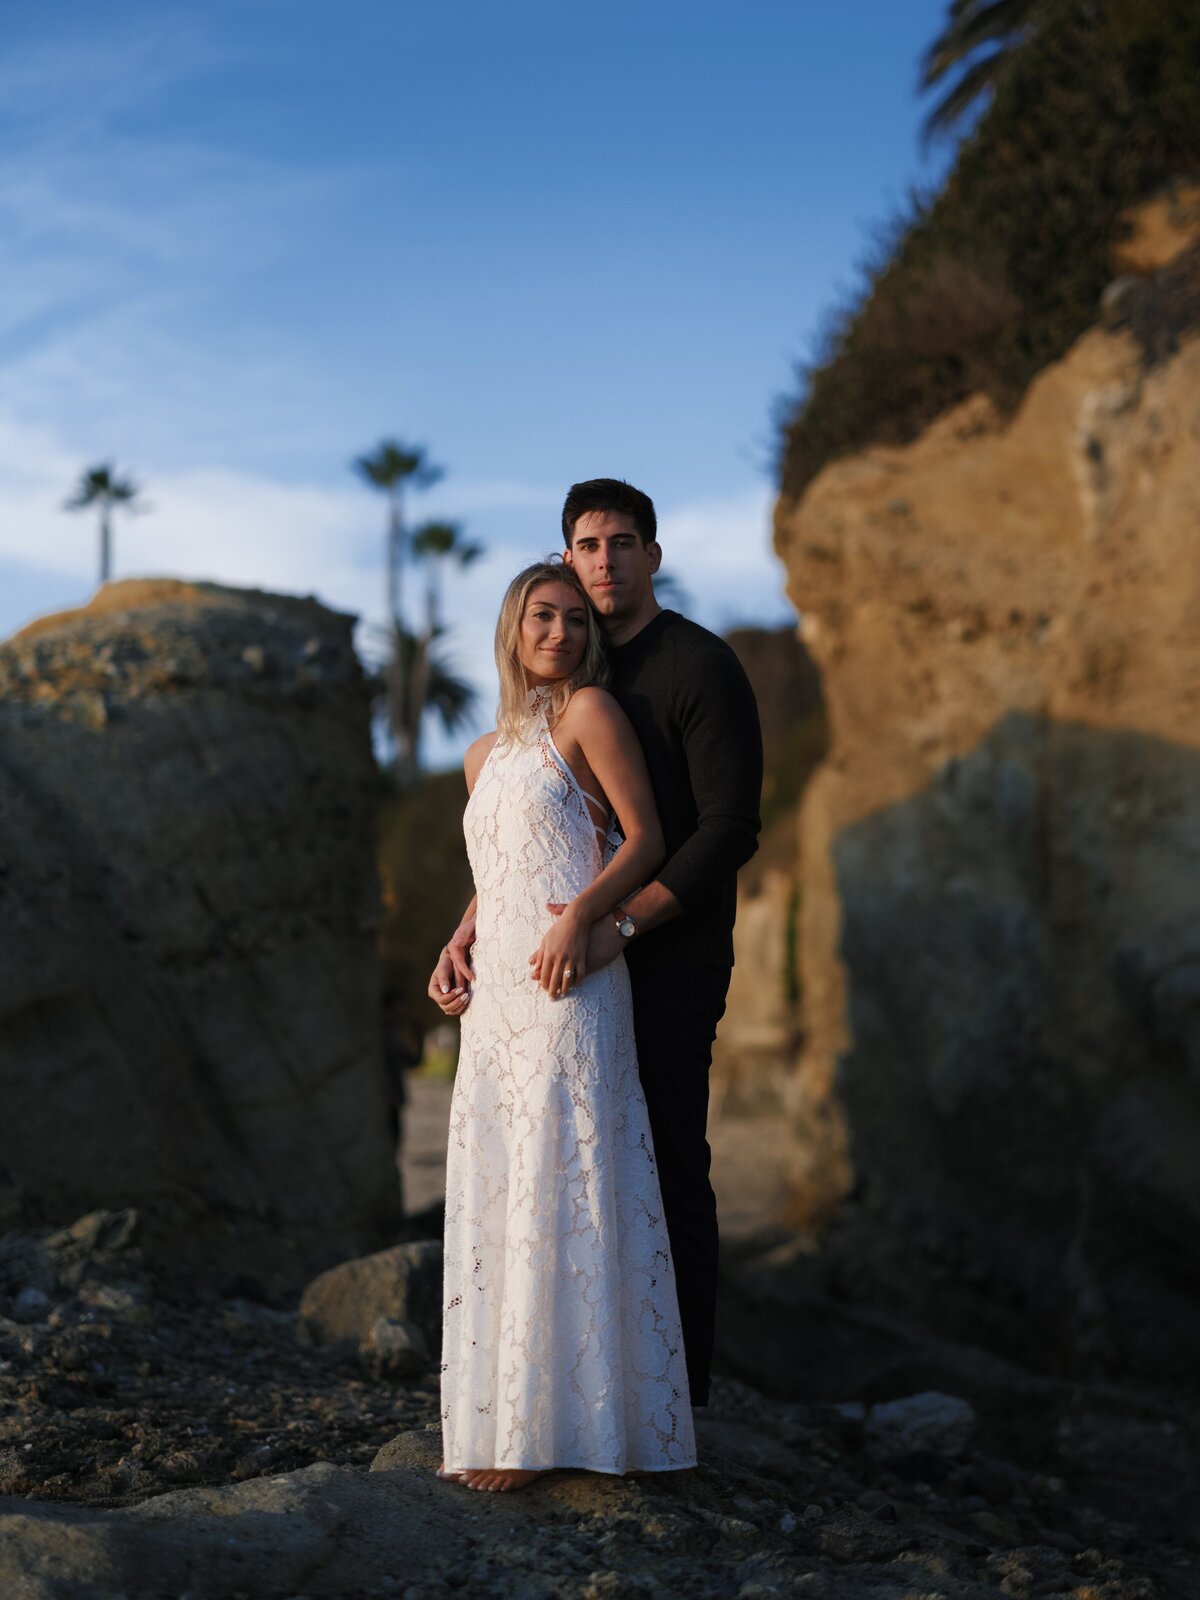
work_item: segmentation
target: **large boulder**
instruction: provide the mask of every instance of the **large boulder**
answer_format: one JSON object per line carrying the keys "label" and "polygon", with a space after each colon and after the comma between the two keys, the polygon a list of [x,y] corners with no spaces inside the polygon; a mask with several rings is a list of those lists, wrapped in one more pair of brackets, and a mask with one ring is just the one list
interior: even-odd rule
{"label": "large boulder", "polygon": [[441,1240],[423,1240],[396,1246],[328,1268],[303,1290],[299,1311],[299,1333],[310,1342],[355,1347],[366,1345],[368,1354],[388,1344],[387,1330],[378,1328],[380,1321],[417,1329],[429,1350],[440,1350],[442,1309],[443,1249]]}
{"label": "large boulder", "polygon": [[316,1268],[394,1237],[402,1218],[381,1052],[375,937],[379,896],[372,848],[375,790],[367,686],[352,647],[352,620],[308,599],[149,579],[106,585],[87,608],[40,620],[0,647],[0,1102],[0,1173],[9,1220],[58,1222],[92,1209],[138,1205],[148,1243],[189,1268],[251,1272],[276,1287],[299,1286]]}
{"label": "large boulder", "polygon": [[[1200,1209],[1200,616],[1196,535],[1200,519],[1200,339],[1181,321],[1149,353],[1133,331],[1094,330],[1038,378],[1011,420],[976,396],[905,447],[877,447],[828,466],[798,501],[779,501],[775,535],[807,642],[821,667],[833,748],[806,793],[801,815],[799,948],[806,1042],[794,1083],[796,1209],[838,1253],[841,1288],[913,1310],[961,1336],[984,1339],[1042,1367],[1191,1375],[1200,1329],[1192,1263]],[[1200,279],[1197,260],[1170,269]]]}

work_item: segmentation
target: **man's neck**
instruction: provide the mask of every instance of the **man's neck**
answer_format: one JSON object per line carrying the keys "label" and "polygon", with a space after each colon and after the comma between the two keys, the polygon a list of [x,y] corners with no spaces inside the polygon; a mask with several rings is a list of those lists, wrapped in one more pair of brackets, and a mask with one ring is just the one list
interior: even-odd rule
{"label": "man's neck", "polygon": [[634,639],[663,608],[652,597],[645,607],[641,608],[633,619],[603,619],[603,626],[606,639],[609,644],[616,647],[622,646]]}

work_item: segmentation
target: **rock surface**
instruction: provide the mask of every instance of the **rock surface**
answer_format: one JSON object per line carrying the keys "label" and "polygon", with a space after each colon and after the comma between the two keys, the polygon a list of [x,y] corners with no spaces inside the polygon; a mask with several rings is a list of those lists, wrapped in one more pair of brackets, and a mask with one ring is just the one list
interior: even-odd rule
{"label": "rock surface", "polygon": [[[137,1222],[83,1218],[72,1227],[0,1236],[0,1591],[7,1600],[161,1600],[290,1600],[303,1595],[438,1600],[451,1591],[521,1600],[671,1595],[752,1600],[803,1593],[849,1600],[903,1600],[916,1594],[966,1600],[1077,1593],[1095,1600],[1187,1600],[1200,1557],[1191,1470],[1200,1426],[1179,1407],[1171,1419],[1133,1396],[1038,1380],[975,1352],[913,1344],[943,1390],[933,1397],[903,1386],[900,1328],[876,1317],[873,1348],[829,1300],[779,1300],[786,1273],[770,1275],[775,1299],[738,1284],[742,1322],[724,1311],[726,1335],[741,1336],[743,1357],[791,1382],[789,1362],[800,1361],[814,1382],[840,1359],[838,1403],[769,1399],[748,1384],[719,1376],[697,1426],[701,1464],[696,1471],[622,1479],[558,1472],[516,1496],[479,1495],[433,1478],[440,1450],[436,1380],[366,1381],[353,1349],[298,1341],[298,1299],[186,1295],[157,1275],[136,1241]],[[46,1284],[44,1317],[26,1325],[4,1319],[16,1282]],[[888,1399],[879,1399],[882,1348],[893,1352]],[[149,1318],[123,1315],[129,1300],[149,1309]]]}
{"label": "rock surface", "polygon": [[726,1006],[713,1051],[712,1084],[718,1100],[748,1111],[780,1106],[784,1075],[799,1043],[795,942],[796,896],[794,807],[798,796],[824,745],[824,732],[819,675],[811,656],[793,629],[739,628],[726,636],[747,674],[757,701],[764,748],[763,828],[757,853],[739,874],[737,919],[734,931],[735,960]]}
{"label": "rock surface", "polygon": [[296,1288],[317,1268],[395,1237],[402,1216],[383,1077],[373,936],[379,907],[371,838],[375,791],[367,691],[351,642],[352,620],[308,600],[161,579],[108,584],[85,609],[41,620],[0,647],[0,1102],[0,1211],[25,1222],[96,1207],[141,1209],[145,1239],[190,1271],[245,1272]]}
{"label": "rock surface", "polygon": [[443,1246],[440,1239],[428,1239],[397,1245],[365,1257],[342,1262],[324,1272],[306,1287],[301,1299],[299,1316],[302,1333],[314,1343],[340,1343],[351,1348],[372,1339],[379,1318],[414,1324],[424,1338],[429,1350],[438,1351],[441,1343]]}
{"label": "rock surface", "polygon": [[[991,1343],[1044,1370],[1105,1371],[1194,1385],[1200,1322],[1192,1262],[1200,1215],[1200,570],[1200,338],[1166,321],[1151,365],[1135,331],[1093,331],[1039,378],[1007,424],[982,397],[967,401],[906,448],[875,448],[827,467],[798,503],[778,503],[775,534],[808,645],[821,667],[833,746],[802,805],[800,953],[806,1044],[794,1085],[797,1212],[825,1235],[844,1290],[917,1312],[943,1330]],[[1137,292],[1138,306],[1175,306],[1198,270],[1193,258]]]}

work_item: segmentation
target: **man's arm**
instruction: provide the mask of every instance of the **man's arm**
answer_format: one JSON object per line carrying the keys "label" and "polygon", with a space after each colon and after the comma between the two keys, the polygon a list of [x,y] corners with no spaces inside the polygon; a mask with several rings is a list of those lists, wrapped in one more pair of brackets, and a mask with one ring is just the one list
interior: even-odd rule
{"label": "man's arm", "polygon": [[[635,919],[639,936],[679,914],[684,909],[675,896],[658,881],[652,881],[622,903],[622,909]],[[587,967],[590,972],[608,965],[630,942],[617,931],[617,913],[609,912],[594,923],[588,941]],[[548,908],[557,915],[562,906],[552,905]]]}
{"label": "man's arm", "polygon": [[[679,911],[686,912],[706,899],[755,854],[759,834],[763,759],[757,705],[748,678],[732,650],[711,649],[697,664],[681,663],[674,686],[683,747],[697,812],[697,827],[658,871],[656,882],[674,898]],[[667,919],[659,914],[652,926]]]}

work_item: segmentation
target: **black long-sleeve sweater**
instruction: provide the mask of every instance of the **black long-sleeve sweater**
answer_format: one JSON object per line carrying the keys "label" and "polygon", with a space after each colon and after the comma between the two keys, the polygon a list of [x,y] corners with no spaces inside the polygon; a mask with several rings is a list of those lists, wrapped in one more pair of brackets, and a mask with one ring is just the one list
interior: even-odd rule
{"label": "black long-sleeve sweater", "polygon": [[762,778],[762,745],[756,702],[747,677],[733,650],[714,634],[673,611],[663,609],[629,642],[611,649],[612,692],[632,722],[643,749],[665,837],[667,859],[655,876],[679,900],[684,913],[631,941],[626,961],[637,968],[727,966],[733,962],[732,932],[736,907],[736,872],[756,851]]}

